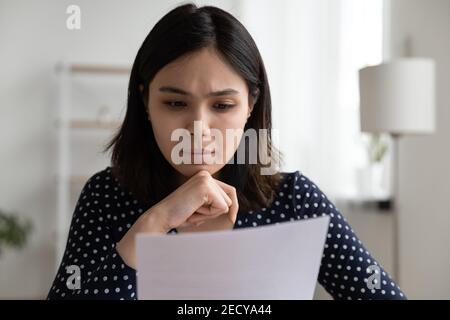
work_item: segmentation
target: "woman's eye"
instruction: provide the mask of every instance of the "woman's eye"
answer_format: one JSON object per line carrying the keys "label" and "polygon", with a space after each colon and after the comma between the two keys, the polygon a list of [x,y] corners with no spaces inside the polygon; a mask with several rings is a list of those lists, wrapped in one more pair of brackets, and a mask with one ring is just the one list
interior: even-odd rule
{"label": "woman's eye", "polygon": [[166,101],[163,103],[173,108],[180,108],[186,106],[186,105],[187,104],[182,101]]}
{"label": "woman's eye", "polygon": [[214,104],[214,108],[220,110],[224,110],[229,109],[235,106],[234,104],[228,104],[220,103],[216,103],[218,104]]}
{"label": "woman's eye", "polygon": [[[187,106],[187,105],[185,102],[181,101],[164,101],[163,103],[171,108],[176,109],[181,109]],[[235,104],[223,103],[217,103],[213,105],[213,108],[220,111],[224,111],[231,108],[235,106]]]}

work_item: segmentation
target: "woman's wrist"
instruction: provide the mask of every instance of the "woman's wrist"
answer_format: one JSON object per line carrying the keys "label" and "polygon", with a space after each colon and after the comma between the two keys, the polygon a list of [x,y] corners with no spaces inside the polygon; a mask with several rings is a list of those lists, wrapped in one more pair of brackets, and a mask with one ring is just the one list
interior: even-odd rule
{"label": "woman's wrist", "polygon": [[166,233],[172,229],[173,228],[169,225],[165,216],[165,212],[163,207],[161,204],[157,204],[149,209],[146,213],[148,215],[149,223],[149,231],[152,232],[162,233]]}

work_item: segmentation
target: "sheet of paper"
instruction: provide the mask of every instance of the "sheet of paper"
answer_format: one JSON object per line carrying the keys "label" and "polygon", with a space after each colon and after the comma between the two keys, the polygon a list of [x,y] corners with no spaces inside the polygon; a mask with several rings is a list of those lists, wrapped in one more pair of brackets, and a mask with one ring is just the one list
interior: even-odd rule
{"label": "sheet of paper", "polygon": [[163,235],[155,234],[137,234],[137,286],[139,299],[224,299],[312,299],[315,288],[329,222],[328,216],[311,219],[285,222],[271,225],[222,231],[184,233]]}

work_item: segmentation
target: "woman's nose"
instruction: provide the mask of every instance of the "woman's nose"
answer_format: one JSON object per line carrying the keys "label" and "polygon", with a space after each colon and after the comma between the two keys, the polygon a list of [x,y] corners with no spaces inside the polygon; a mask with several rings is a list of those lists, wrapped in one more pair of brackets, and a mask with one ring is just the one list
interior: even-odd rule
{"label": "woman's nose", "polygon": [[191,136],[196,137],[203,138],[201,139],[209,138],[211,134],[211,130],[208,123],[203,120],[194,120],[189,123],[187,130],[191,133]]}
{"label": "woman's nose", "polygon": [[211,132],[210,131],[210,120],[207,111],[203,110],[203,108],[202,107],[198,107],[194,112],[193,110],[192,117],[188,120],[187,129],[191,134],[192,135],[198,135],[201,137],[206,136],[210,136]]}

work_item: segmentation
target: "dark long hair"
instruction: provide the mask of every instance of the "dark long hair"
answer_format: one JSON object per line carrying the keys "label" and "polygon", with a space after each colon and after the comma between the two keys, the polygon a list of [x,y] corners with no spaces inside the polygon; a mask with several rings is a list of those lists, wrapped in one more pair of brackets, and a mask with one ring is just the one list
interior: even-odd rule
{"label": "dark long hair", "polygon": [[[130,191],[136,198],[144,203],[150,203],[161,200],[176,189],[176,177],[178,173],[164,157],[156,143],[151,124],[146,113],[146,100],[149,84],[159,70],[174,60],[184,55],[212,45],[242,77],[246,82],[250,94],[255,102],[253,110],[244,129],[268,129],[268,155],[271,163],[281,164],[281,152],[272,153],[271,124],[271,101],[268,80],[263,62],[254,40],[242,24],[230,14],[216,7],[210,6],[197,7],[193,4],[184,4],[172,10],[159,20],[147,36],[139,49],[132,68],[129,83],[126,117],[118,131],[105,147],[104,153],[112,148],[111,163],[113,173],[121,185]],[[272,175],[261,175],[260,171],[262,167],[259,160],[254,164],[237,164],[236,152],[231,163],[225,164],[220,173],[221,180],[236,187],[240,211],[254,210],[271,205],[281,175],[278,171]],[[139,90],[140,84],[144,86],[144,93]]]}

